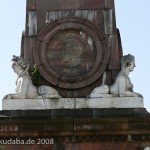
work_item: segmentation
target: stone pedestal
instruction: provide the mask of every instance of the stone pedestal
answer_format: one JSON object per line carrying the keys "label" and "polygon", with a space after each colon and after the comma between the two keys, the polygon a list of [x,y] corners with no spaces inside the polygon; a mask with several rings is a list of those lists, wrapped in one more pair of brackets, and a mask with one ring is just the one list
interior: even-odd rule
{"label": "stone pedestal", "polygon": [[[1,150],[5,149],[10,150],[47,150],[143,150],[144,147],[150,145],[150,116],[148,112],[143,108],[123,108],[91,109],[62,109],[40,110],[6,110],[0,111],[0,143],[1,141],[0,148]],[[16,142],[16,144],[11,144],[14,143]],[[3,141],[5,142],[3,145]]]}
{"label": "stone pedestal", "polygon": [[91,108],[143,108],[144,106],[143,102],[143,98],[139,97],[115,97],[113,98],[69,98],[51,99],[7,99],[3,100],[2,105],[2,109],[5,110],[28,110],[33,109],[31,110],[42,109],[72,109]]}

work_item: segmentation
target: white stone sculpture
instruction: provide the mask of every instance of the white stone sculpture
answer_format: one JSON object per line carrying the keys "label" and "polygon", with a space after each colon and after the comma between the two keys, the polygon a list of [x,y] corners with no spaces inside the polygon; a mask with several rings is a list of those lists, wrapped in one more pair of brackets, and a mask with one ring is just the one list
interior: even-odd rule
{"label": "white stone sculpture", "polygon": [[112,97],[109,93],[108,95],[109,91],[109,86],[105,84],[106,78],[106,72],[103,73],[103,78],[101,86],[97,87],[91,92],[90,97],[93,98],[102,97],[100,98],[107,97]]}
{"label": "white stone sculpture", "polygon": [[16,93],[6,95],[3,99],[26,99],[43,98],[59,98],[61,97],[55,89],[51,87],[42,85],[37,88],[37,87],[33,85],[32,81],[28,75],[29,63],[22,58],[20,57],[13,56],[12,63],[12,67],[14,71],[17,75],[16,86]]}
{"label": "white stone sculpture", "polygon": [[124,56],[123,56],[121,60],[121,70],[117,76],[115,82],[109,87],[108,88],[108,93],[106,93],[106,84],[105,86],[101,85],[101,86],[94,89],[90,95],[90,97],[94,97],[95,96],[100,95],[101,98],[101,95],[105,94],[109,94],[113,96],[114,97],[142,97],[142,95],[138,93],[134,92],[133,91],[133,85],[130,80],[129,75],[130,72],[134,70],[135,65],[135,61],[134,56],[133,56],[129,54]]}

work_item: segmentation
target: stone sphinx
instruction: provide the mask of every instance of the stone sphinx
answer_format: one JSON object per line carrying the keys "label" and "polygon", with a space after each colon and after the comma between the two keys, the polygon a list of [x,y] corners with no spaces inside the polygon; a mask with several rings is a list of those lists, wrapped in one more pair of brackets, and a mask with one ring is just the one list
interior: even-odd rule
{"label": "stone sphinx", "polygon": [[133,71],[133,70],[135,66],[135,61],[134,56],[133,56],[129,54],[124,56],[123,56],[121,60],[121,70],[117,76],[115,81],[114,82],[110,87],[107,85],[105,85],[106,74],[104,73],[103,77],[103,81],[101,86],[97,87],[91,92],[90,97],[142,97],[142,95],[133,91],[133,85],[130,80],[129,75],[130,72]]}
{"label": "stone sphinx", "polygon": [[133,91],[133,86],[128,76],[129,72],[133,70],[135,66],[134,59],[135,58],[131,55],[126,55],[128,56],[123,56],[122,61],[121,60],[122,67],[120,72],[116,78],[116,79],[113,85],[109,86],[105,84],[106,78],[106,74],[104,71],[103,77],[103,81],[101,86],[95,88],[89,96],[84,98],[61,98],[61,97],[55,89],[51,87],[42,85],[38,87],[34,86],[30,77],[28,74],[29,64],[25,60],[20,57],[13,56],[12,62],[12,67],[14,71],[17,75],[16,86],[16,93],[6,95],[3,99],[2,104],[2,109],[5,110],[27,110],[32,109],[30,110],[37,109],[70,109],[93,108],[143,108],[143,99],[141,94],[134,92]]}
{"label": "stone sphinx", "polygon": [[27,61],[20,57],[13,56],[12,61],[12,67],[14,71],[17,75],[16,86],[16,90],[15,88],[16,93],[6,95],[3,99],[27,99],[44,98],[59,98],[61,97],[55,89],[51,87],[42,85],[37,88],[37,87],[33,85],[32,81],[28,73],[29,65],[29,63]]}

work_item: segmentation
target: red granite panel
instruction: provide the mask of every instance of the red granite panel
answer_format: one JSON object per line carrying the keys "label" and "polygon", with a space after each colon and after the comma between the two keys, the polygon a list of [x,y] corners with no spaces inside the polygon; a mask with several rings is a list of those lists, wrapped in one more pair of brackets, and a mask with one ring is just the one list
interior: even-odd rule
{"label": "red granite panel", "polygon": [[80,5],[80,9],[100,9],[105,8],[105,0],[81,0]]}
{"label": "red granite panel", "polygon": [[114,9],[114,0],[105,0],[105,8],[109,8],[112,9],[110,8]]}
{"label": "red granite panel", "polygon": [[123,55],[122,44],[121,39],[120,32],[118,28],[116,29],[117,33],[116,31],[118,40],[118,46],[120,55],[120,59]]}
{"label": "red granite panel", "polygon": [[46,12],[44,11],[37,11],[37,19],[38,17],[37,22],[37,33],[39,33],[39,32],[46,24]]}
{"label": "red granite panel", "polygon": [[79,90],[73,90],[73,97],[84,97],[82,96],[84,92],[84,96],[85,94],[86,96],[90,94],[91,90],[91,86],[88,86],[88,87],[80,89],[80,93]]}
{"label": "red granite panel", "polygon": [[41,0],[36,0],[36,9],[39,10],[43,10],[48,11],[52,10],[67,9],[79,9],[79,1],[81,0],[43,0],[45,1]]}
{"label": "red granite panel", "polygon": [[92,78],[87,80],[86,83],[88,84],[93,82],[93,80],[94,79],[96,79],[99,75],[99,74],[105,70],[106,66],[107,65],[103,64],[102,64],[100,69],[99,67],[99,69],[94,75],[93,73],[93,78],[92,80]]}
{"label": "red granite panel", "polygon": [[110,51],[109,49],[110,53],[109,68],[110,69],[120,69],[120,51],[118,45],[118,40],[117,35],[110,35],[108,39],[109,39],[109,43],[110,47],[109,46]]}
{"label": "red granite panel", "polygon": [[59,89],[59,94],[63,97],[67,97],[68,98],[73,97],[73,92],[70,90],[65,90]]}
{"label": "red granite panel", "polygon": [[79,9],[79,4],[80,0],[58,0],[58,3],[60,7],[60,9]]}
{"label": "red granite panel", "polygon": [[27,11],[31,11],[32,9],[32,11],[36,9],[36,0],[27,0],[26,5],[26,9]]}
{"label": "red granite panel", "polygon": [[24,58],[29,62],[30,66],[30,67],[29,71],[33,71],[33,64],[34,66],[33,57],[33,51],[35,39],[34,37],[24,37]]}
{"label": "red granite panel", "polygon": [[105,33],[104,24],[104,17],[103,10],[97,10],[97,16],[95,17],[95,21],[94,21],[97,27],[102,31],[104,32],[102,33]]}
{"label": "red granite panel", "polygon": [[79,91],[74,90],[73,93],[73,97],[79,97]]}

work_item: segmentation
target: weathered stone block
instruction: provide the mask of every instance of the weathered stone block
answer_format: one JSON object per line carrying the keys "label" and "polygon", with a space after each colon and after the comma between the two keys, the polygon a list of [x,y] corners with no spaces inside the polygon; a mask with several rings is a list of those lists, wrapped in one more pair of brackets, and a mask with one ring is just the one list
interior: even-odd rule
{"label": "weathered stone block", "polygon": [[32,11],[36,9],[36,0],[27,0],[27,1],[26,5],[27,3],[26,10],[28,11]]}
{"label": "weathered stone block", "polygon": [[37,22],[37,32],[38,34],[40,30],[46,25],[47,25],[46,22],[46,18],[47,20],[46,16],[48,12],[44,11],[37,11],[37,19],[38,17]]}
{"label": "weathered stone block", "polygon": [[80,4],[80,8],[83,9],[100,9],[105,8],[105,0],[91,0],[93,1],[89,0],[81,0]]}
{"label": "weathered stone block", "polygon": [[43,0],[45,1],[41,0],[36,0],[36,8],[38,11],[41,10],[39,11],[44,10],[48,11],[52,10],[67,9],[79,9],[79,4],[80,4],[79,0]]}
{"label": "weathered stone block", "polygon": [[121,56],[120,52],[121,54],[118,44],[118,39],[117,35],[109,35],[108,39],[109,43],[110,58],[109,62],[109,66],[108,66],[110,70],[120,69],[121,67],[121,63],[120,65],[121,60]]}
{"label": "weathered stone block", "polygon": [[104,13],[104,22],[105,30],[105,34],[116,34],[116,27],[115,18],[115,14],[114,9],[107,9],[103,11]]}
{"label": "weathered stone block", "polygon": [[29,71],[33,71],[33,69],[34,63],[32,57],[33,59],[33,51],[35,43],[33,42],[35,42],[35,38],[33,37],[24,37],[24,56],[25,60],[27,60],[28,61],[30,66]]}
{"label": "weathered stone block", "polygon": [[104,17],[103,10],[97,10],[97,16],[96,16],[94,21],[97,27],[102,31],[104,32],[102,33],[105,33],[104,26]]}
{"label": "weathered stone block", "polygon": [[105,6],[106,8],[110,8],[114,9],[114,0],[105,0]]}
{"label": "weathered stone block", "polygon": [[91,99],[86,98],[88,99],[84,98],[86,99],[75,98],[76,103],[76,107],[74,108],[132,108],[136,107],[139,108],[143,107],[143,99],[140,97],[115,97],[113,98],[89,98]]}

